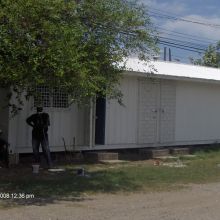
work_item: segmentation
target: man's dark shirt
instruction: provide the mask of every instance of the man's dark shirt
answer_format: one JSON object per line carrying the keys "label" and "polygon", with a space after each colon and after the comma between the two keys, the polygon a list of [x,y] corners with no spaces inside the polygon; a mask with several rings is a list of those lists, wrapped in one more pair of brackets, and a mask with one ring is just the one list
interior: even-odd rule
{"label": "man's dark shirt", "polygon": [[26,121],[30,126],[33,126],[32,135],[33,137],[38,138],[40,139],[45,138],[45,134],[46,136],[48,129],[49,124],[50,126],[49,115],[46,113],[36,113],[27,118]]}

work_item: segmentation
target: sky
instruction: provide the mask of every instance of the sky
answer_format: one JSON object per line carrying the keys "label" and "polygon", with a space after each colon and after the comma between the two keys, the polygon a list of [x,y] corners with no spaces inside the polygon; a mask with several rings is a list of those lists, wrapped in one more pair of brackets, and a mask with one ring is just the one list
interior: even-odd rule
{"label": "sky", "polygon": [[[192,48],[187,48],[194,51],[189,51],[172,47],[166,45],[166,47],[171,48],[172,56],[172,60],[185,63],[189,63],[188,57],[192,57],[197,58],[201,56],[204,49],[210,44],[215,44],[220,38],[220,0],[141,0],[144,4],[148,6],[148,12],[154,25],[165,43],[166,41],[174,43],[173,46],[179,46],[175,44],[186,44]],[[166,19],[170,16],[186,20],[193,22],[188,22],[180,20]],[[161,45],[161,57],[163,57],[163,49],[165,45]],[[201,49],[203,50],[198,50],[199,47]],[[197,53],[199,51],[202,53]],[[204,24],[197,24],[202,23]]]}

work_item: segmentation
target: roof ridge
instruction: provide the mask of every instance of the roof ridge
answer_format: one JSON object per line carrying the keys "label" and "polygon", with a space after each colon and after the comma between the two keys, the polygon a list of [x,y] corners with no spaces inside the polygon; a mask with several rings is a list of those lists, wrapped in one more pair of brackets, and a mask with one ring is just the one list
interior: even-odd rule
{"label": "roof ridge", "polygon": [[220,72],[220,68],[214,67],[205,66],[199,65],[190,64],[186,63],[182,63],[170,61],[156,60],[157,61],[153,60],[145,61],[141,60],[138,58],[129,58],[125,61],[132,60],[140,62],[146,62],[142,64],[146,64],[148,66],[149,63],[153,64],[154,63],[162,63],[173,64],[182,65],[194,67],[209,69],[219,70]]}

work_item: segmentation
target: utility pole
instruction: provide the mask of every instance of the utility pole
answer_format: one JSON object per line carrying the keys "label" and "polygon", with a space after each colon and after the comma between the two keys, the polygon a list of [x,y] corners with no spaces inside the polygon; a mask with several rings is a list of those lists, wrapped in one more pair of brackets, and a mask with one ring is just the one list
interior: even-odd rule
{"label": "utility pole", "polygon": [[167,49],[168,48],[164,47],[164,61],[166,61],[166,53]]}
{"label": "utility pole", "polygon": [[172,61],[171,50],[169,47],[169,61],[171,62]]}

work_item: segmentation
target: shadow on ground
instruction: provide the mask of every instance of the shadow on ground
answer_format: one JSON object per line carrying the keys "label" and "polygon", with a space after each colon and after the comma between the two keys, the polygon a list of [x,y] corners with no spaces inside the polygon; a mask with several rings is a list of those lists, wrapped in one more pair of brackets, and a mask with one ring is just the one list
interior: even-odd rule
{"label": "shadow on ground", "polygon": [[[38,174],[32,174],[31,168],[21,167],[15,167],[17,168],[5,169],[0,169],[0,197],[2,197],[8,193],[10,198],[0,198],[0,207],[7,208],[13,207],[16,205],[36,205],[41,206],[59,201],[82,201],[89,198],[84,193],[96,193],[100,192],[105,193],[112,193],[122,191],[128,191],[126,192],[137,190],[140,188],[136,183],[123,172],[119,171],[110,171],[106,172],[105,170],[91,172],[88,176],[85,177],[76,175],[76,170],[72,169],[68,169],[64,172],[60,173],[53,173],[43,170]],[[21,195],[29,198],[19,198]],[[31,198],[33,194],[35,198]]]}

